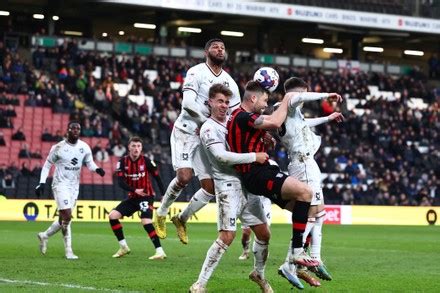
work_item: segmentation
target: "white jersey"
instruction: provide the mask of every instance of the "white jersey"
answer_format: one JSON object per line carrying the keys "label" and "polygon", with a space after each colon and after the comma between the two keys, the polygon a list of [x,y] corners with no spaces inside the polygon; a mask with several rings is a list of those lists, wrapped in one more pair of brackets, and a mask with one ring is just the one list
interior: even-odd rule
{"label": "white jersey", "polygon": [[[230,100],[230,110],[238,107],[241,101],[238,87],[236,83],[230,75],[226,71],[222,70],[217,76],[206,63],[201,63],[190,68],[187,73],[183,86],[183,91],[192,91],[196,93],[196,101],[204,116],[208,117],[210,113],[208,106],[209,89],[214,84],[220,83],[228,87],[232,91],[233,95]],[[178,128],[188,133],[195,134],[197,129],[201,126],[194,120],[184,108],[182,110],[174,125]]]}
{"label": "white jersey", "polygon": [[65,186],[79,187],[81,167],[85,164],[91,171],[95,171],[98,168],[94,162],[91,150],[88,144],[79,139],[75,145],[70,144],[66,139],[52,146],[52,147],[46,161],[41,174],[40,181],[41,183],[45,183],[47,176],[52,165],[55,165],[55,170],[53,178],[52,187]]}
{"label": "white jersey", "polygon": [[313,156],[318,150],[321,144],[321,137],[315,134],[307,124],[303,115],[301,112],[301,108],[297,106],[298,107],[293,108],[289,108],[288,113],[285,124],[279,132],[283,144],[287,149],[288,154],[292,159],[300,154],[309,156]]}
{"label": "white jersey", "polygon": [[200,130],[200,138],[205,151],[208,157],[211,167],[212,174],[214,180],[235,180],[239,181],[235,171],[232,166],[217,160],[209,150],[209,147],[216,144],[221,144],[225,146],[225,149],[229,151],[229,148],[226,142],[226,137],[227,133],[226,122],[222,124],[212,119],[208,119],[202,126]]}

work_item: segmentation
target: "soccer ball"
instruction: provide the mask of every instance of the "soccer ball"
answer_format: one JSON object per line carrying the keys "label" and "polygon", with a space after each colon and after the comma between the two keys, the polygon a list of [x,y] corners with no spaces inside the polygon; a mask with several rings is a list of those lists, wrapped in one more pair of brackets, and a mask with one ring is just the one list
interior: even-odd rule
{"label": "soccer ball", "polygon": [[253,80],[258,82],[262,87],[270,92],[273,92],[277,87],[279,83],[279,75],[276,70],[270,67],[262,67],[256,71],[254,75]]}

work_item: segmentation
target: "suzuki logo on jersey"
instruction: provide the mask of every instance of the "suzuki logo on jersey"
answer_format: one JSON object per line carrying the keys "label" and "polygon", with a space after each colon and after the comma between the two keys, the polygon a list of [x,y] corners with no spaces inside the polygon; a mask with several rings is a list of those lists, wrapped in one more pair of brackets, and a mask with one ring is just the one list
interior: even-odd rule
{"label": "suzuki logo on jersey", "polygon": [[75,166],[76,165],[78,164],[78,159],[77,158],[73,158],[71,161],[71,164]]}
{"label": "suzuki logo on jersey", "polygon": [[145,170],[144,165],[142,165],[139,167],[140,171],[145,171],[144,168]]}

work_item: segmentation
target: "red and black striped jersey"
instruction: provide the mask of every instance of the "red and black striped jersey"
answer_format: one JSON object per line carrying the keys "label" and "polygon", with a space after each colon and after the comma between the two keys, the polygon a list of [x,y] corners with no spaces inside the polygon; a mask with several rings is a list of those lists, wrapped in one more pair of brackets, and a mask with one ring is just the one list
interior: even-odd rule
{"label": "red and black striped jersey", "polygon": [[118,163],[116,169],[116,173],[119,178],[120,187],[125,190],[129,191],[128,195],[131,199],[131,197],[141,197],[137,194],[133,192],[137,189],[144,189],[144,192],[150,196],[154,196],[155,194],[150,176],[150,175],[158,179],[159,175],[157,166],[154,162],[142,155],[138,159],[134,161],[128,155],[121,158]]}
{"label": "red and black striped jersey", "polygon": [[[227,126],[228,131],[227,140],[229,146],[232,152],[240,153],[261,152],[266,152],[266,147],[263,139],[266,133],[266,130],[258,129],[254,128],[255,121],[261,114],[247,112],[241,107],[235,110],[231,115],[228,121]],[[245,172],[250,168],[250,164],[235,165],[236,170],[240,172]]]}

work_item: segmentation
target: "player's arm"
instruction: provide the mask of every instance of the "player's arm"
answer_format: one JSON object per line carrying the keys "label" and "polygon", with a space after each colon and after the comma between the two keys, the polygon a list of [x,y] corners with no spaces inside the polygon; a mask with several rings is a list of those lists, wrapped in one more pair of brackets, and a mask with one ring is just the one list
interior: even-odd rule
{"label": "player's arm", "polygon": [[199,86],[197,78],[197,74],[193,68],[190,68],[187,73],[183,86],[183,94],[182,107],[197,123],[201,125],[207,118],[202,112],[200,105],[196,101],[198,94]]}
{"label": "player's arm", "polygon": [[224,164],[231,165],[251,163],[256,162],[260,163],[264,163],[268,159],[268,155],[265,153],[237,153],[228,151],[226,148],[224,139],[217,137],[214,132],[209,129],[202,128],[200,135],[201,141],[206,150],[210,152],[214,157],[218,161]]}
{"label": "player's arm", "polygon": [[164,185],[161,179],[158,168],[157,164],[152,160],[150,160],[146,157],[145,156],[145,160],[147,167],[147,168],[152,175],[152,176],[155,180],[158,186],[161,195],[163,195],[165,194],[165,190]]}
{"label": "player's arm", "polygon": [[342,102],[342,98],[339,94],[335,93],[327,93],[305,92],[292,92],[293,95],[290,100],[289,105],[290,108],[295,108],[301,104],[301,103],[306,102],[321,100],[327,99],[330,101]]}
{"label": "player's arm", "polygon": [[214,143],[207,148],[210,153],[214,156],[216,160],[220,162],[228,165],[232,165],[252,163],[256,162],[261,164],[265,162],[269,158],[268,154],[263,152],[255,153],[256,152],[248,153],[239,153],[231,152],[226,150],[224,144],[220,143]]}
{"label": "player's arm", "polygon": [[105,171],[101,168],[97,166],[93,159],[93,156],[90,148],[87,144],[86,150],[86,154],[84,158],[84,162],[89,170],[98,174],[102,177],[105,175]]}
{"label": "player's arm", "polygon": [[204,123],[206,121],[207,117],[203,115],[203,114],[198,103],[196,102],[197,94],[195,91],[191,90],[184,90],[183,93],[182,108],[200,125]]}
{"label": "player's arm", "polygon": [[325,123],[335,120],[339,123],[343,121],[344,120],[344,116],[340,113],[339,112],[335,112],[327,116],[315,118],[306,118],[305,120],[306,124],[310,127],[312,127]]}
{"label": "player's arm", "polygon": [[52,146],[50,151],[43,166],[41,171],[39,183],[35,189],[35,192],[38,197],[43,194],[44,194],[44,189],[47,178],[49,175],[52,166],[57,160],[57,152],[58,146],[54,145],[56,146]]}
{"label": "player's arm", "polygon": [[290,100],[294,93],[287,93],[277,109],[270,115],[266,115],[254,114],[249,117],[249,121],[245,121],[246,124],[251,126],[257,129],[264,129],[269,130],[276,129],[280,128],[282,124],[285,120],[287,116],[288,110],[288,104]]}
{"label": "player's arm", "polygon": [[50,172],[52,166],[57,160],[57,151],[58,147],[56,146],[52,146],[50,151],[42,168],[41,174],[40,175],[40,179],[39,183],[45,183]]}
{"label": "player's arm", "polygon": [[124,160],[122,159],[120,159],[117,164],[115,173],[118,179],[118,184],[120,188],[126,191],[133,192],[135,192],[136,189],[127,184],[124,180]]}

